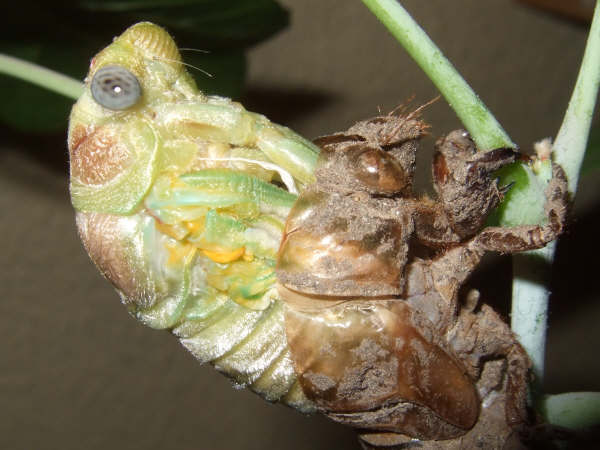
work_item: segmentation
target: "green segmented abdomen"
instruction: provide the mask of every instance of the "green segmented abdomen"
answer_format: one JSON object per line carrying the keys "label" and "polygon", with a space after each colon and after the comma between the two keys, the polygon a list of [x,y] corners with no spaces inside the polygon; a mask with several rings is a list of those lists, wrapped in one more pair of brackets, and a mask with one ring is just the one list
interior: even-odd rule
{"label": "green segmented abdomen", "polygon": [[213,312],[214,319],[207,317],[204,322],[207,326],[203,328],[195,328],[192,334],[181,334],[183,330],[179,327],[173,330],[184,346],[200,361],[212,363],[216,369],[228,376],[239,386],[248,387],[269,401],[279,401],[307,412],[313,410],[312,404],[306,400],[297,382],[284,329],[283,307],[280,301],[273,302],[270,307],[263,311],[251,311],[228,300],[221,309]]}
{"label": "green segmented abdomen", "polygon": [[275,301],[264,311],[252,311],[228,299],[223,305],[201,320],[183,324],[173,329],[173,333],[180,338],[182,345],[187,349],[201,362],[210,362],[218,370],[232,379],[237,386],[249,388],[270,401],[281,401],[308,411],[313,408],[298,390],[297,381],[291,359],[284,328],[283,306],[280,301]]}
{"label": "green segmented abdomen", "polygon": [[[250,388],[269,401],[279,401],[306,412],[313,411],[314,405],[304,395],[298,383],[286,338],[283,305],[276,292],[274,265],[285,217],[295,196],[275,186],[243,173],[218,169],[208,169],[181,178],[189,195],[197,197],[216,191],[235,200],[220,207],[199,207],[194,203],[194,214],[187,215],[183,212],[188,206],[172,193],[181,187],[180,181],[166,184],[157,183],[145,202],[146,208],[133,216],[121,216],[93,213],[78,213],[78,226],[88,251],[104,273],[119,289],[123,300],[133,315],[147,325],[159,329],[170,329],[201,363],[209,362],[233,380],[236,385]],[[106,235],[115,237],[108,247],[94,248],[99,232],[106,243]],[[111,257],[103,261],[101,253],[110,247]],[[256,204],[256,208],[240,207],[246,203]],[[260,211],[272,210],[280,213],[266,214]],[[158,218],[172,219],[169,224]],[[120,267],[113,267],[117,260]]]}
{"label": "green segmented abdomen", "polygon": [[[284,326],[283,305],[280,300],[274,300],[267,309],[254,311],[240,305],[229,299],[224,299],[219,306],[213,308],[200,318],[185,318],[171,330],[185,347],[202,363],[211,363],[215,368],[229,377],[238,387],[248,387],[269,401],[278,401],[306,412],[314,411],[314,406],[304,395],[298,383],[286,338]],[[189,303],[195,303],[190,298]]]}

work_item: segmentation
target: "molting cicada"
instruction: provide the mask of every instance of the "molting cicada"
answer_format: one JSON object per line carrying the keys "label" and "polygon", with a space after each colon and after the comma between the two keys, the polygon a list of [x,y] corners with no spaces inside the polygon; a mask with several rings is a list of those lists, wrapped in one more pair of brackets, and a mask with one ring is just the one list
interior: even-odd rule
{"label": "molting cicada", "polygon": [[162,28],[149,23],[135,24],[92,59],[85,90],[71,113],[68,142],[71,162],[71,192],[79,233],[91,258],[117,290],[130,313],[152,328],[169,329],[198,360],[211,363],[240,386],[248,387],[270,401],[279,401],[305,412],[320,411],[335,420],[359,428],[365,445],[390,447],[417,438],[439,448],[456,448],[486,436],[491,447],[504,445],[526,421],[525,398],[529,360],[506,325],[489,307],[459,300],[458,290],[486,251],[514,252],[542,246],[560,234],[565,218],[565,178],[558,166],[547,191],[547,226],[481,229],[487,216],[504,195],[489,173],[516,160],[516,152],[505,148],[479,154],[466,132],[457,131],[438,141],[433,170],[437,199],[418,198],[411,191],[417,144],[427,127],[416,112],[402,111],[360,122],[346,130],[311,142],[228,99],[202,94],[184,68],[176,44]]}

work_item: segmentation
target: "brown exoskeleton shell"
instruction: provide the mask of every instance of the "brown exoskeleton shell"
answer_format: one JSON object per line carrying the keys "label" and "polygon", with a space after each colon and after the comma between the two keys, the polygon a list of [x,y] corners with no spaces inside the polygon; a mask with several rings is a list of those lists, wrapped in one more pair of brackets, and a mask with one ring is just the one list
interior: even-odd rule
{"label": "brown exoskeleton shell", "polygon": [[[404,302],[379,300],[371,301],[356,300],[347,302],[318,311],[306,311],[290,310],[286,317],[288,342],[295,357],[295,368],[301,375],[299,379],[307,397],[343,422],[344,417],[358,428],[402,431],[416,437],[431,439],[443,439],[462,434],[474,425],[479,412],[479,399],[473,384],[461,366],[443,349],[444,344],[431,335],[426,337],[418,330],[423,329],[424,318]],[[337,326],[322,326],[333,322]],[[427,415],[428,421],[421,420]]]}
{"label": "brown exoskeleton shell", "polygon": [[406,116],[392,114],[361,122],[344,132],[316,140],[322,149],[315,175],[317,181],[301,194],[288,217],[276,267],[282,297],[286,303],[286,333],[301,386],[306,396],[332,419],[367,431],[362,436],[366,446],[391,446],[415,439],[434,442],[429,448],[466,448],[483,444],[495,449],[512,444],[514,432],[528,422],[525,399],[530,362],[506,324],[488,306],[462,305],[458,291],[486,251],[515,252],[543,246],[561,232],[566,212],[566,181],[561,168],[555,165],[547,194],[548,225],[512,228],[482,227],[490,211],[500,203],[504,192],[490,175],[494,171],[515,161],[518,155],[513,149],[498,149],[485,153],[479,152],[466,132],[458,130],[439,140],[433,164],[433,180],[439,199],[418,198],[411,192],[417,142],[427,128],[414,113]]}
{"label": "brown exoskeleton shell", "polygon": [[[408,242],[414,231],[414,224],[411,198],[405,198],[405,194],[410,195],[415,161],[416,142],[424,132],[426,125],[417,119],[394,121],[384,118],[376,118],[369,121],[359,123],[347,132],[321,138],[316,141],[322,148],[315,173],[317,181],[300,196],[289,215],[279,254],[278,267],[278,279],[288,287],[306,293],[327,295],[366,296],[399,295],[403,288],[402,271],[408,256]],[[385,141],[386,151],[381,147]]]}
{"label": "brown exoskeleton shell", "polygon": [[302,194],[288,217],[285,235],[282,242],[278,264],[280,281],[288,286],[306,293],[349,296],[369,296],[396,295],[401,292],[402,270],[408,250],[408,238],[412,233],[413,224],[410,217],[402,214],[402,210],[394,199],[375,199],[363,192],[346,195],[334,192],[325,192],[311,189]]}

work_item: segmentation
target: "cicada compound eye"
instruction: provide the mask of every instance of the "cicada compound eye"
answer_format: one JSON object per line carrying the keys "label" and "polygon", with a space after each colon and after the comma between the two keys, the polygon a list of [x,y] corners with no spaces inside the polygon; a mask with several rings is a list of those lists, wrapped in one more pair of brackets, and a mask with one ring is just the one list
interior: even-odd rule
{"label": "cicada compound eye", "polygon": [[390,155],[380,149],[368,148],[355,155],[354,159],[355,167],[355,177],[370,188],[381,194],[394,194],[403,191],[408,183],[407,177],[399,163]]}
{"label": "cicada compound eye", "polygon": [[136,76],[128,70],[123,67],[115,65],[109,65],[101,68],[95,73],[92,79],[90,88],[92,96],[97,103],[106,108],[117,111],[125,110],[136,104],[141,97],[142,93],[140,84]]}

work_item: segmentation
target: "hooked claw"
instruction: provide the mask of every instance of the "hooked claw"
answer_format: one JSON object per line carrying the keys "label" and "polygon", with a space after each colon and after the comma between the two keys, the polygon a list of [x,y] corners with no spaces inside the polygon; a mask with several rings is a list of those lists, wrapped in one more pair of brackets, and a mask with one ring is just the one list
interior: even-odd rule
{"label": "hooked claw", "polygon": [[500,148],[485,152],[478,152],[471,160],[475,167],[482,168],[489,173],[493,172],[503,167],[516,161],[519,157],[520,153],[514,149],[510,148]]}
{"label": "hooked claw", "polygon": [[[499,193],[503,196],[507,194],[506,193],[517,183],[515,181],[508,183],[508,184],[498,188]],[[496,182],[497,184],[500,180],[500,178],[496,178]]]}

